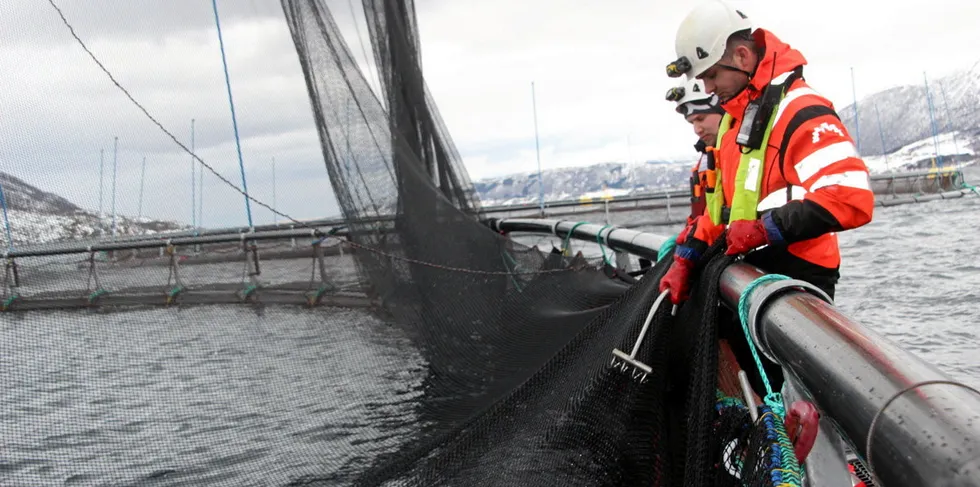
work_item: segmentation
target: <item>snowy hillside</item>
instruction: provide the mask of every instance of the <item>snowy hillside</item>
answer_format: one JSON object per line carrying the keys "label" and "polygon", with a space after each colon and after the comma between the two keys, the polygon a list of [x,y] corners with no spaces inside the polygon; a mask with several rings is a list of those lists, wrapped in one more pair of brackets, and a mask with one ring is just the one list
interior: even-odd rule
{"label": "snowy hillside", "polygon": [[[606,195],[617,195],[666,189],[674,189],[688,184],[689,171],[695,160],[681,161],[655,161],[632,164],[620,162],[608,162],[587,166],[544,170],[542,176],[544,180],[544,200],[549,201]],[[538,172],[530,172],[485,179],[473,183],[483,206],[489,206],[537,202],[539,197]]]}
{"label": "snowy hillside", "polygon": [[[97,214],[83,210],[62,197],[38,189],[17,178],[1,172],[0,177],[8,210],[8,216],[14,245],[30,243],[41,243],[111,235],[111,216],[104,216],[100,219]],[[116,235],[132,235],[153,233],[183,228],[176,223],[156,221],[145,219],[138,222],[134,219],[116,215]],[[0,239],[6,247],[7,243],[6,231],[0,231]]]}
{"label": "snowy hillside", "polygon": [[[886,155],[865,156],[864,160],[872,174],[887,172],[928,170],[934,167],[952,167],[971,163],[976,161],[975,151],[969,146],[968,139],[962,132],[942,134],[935,138],[931,137],[914,142]],[[939,158],[934,157],[938,149]]]}
{"label": "snowy hillside", "polygon": [[[615,196],[628,194],[634,191],[644,192],[685,187],[693,161],[654,162],[632,165],[626,163],[612,162],[580,167],[547,170],[543,172],[546,201],[573,199],[585,197]],[[935,141],[932,136],[912,142],[886,155],[865,156],[864,159],[872,175],[885,172],[927,170],[932,168],[938,144],[940,158],[936,162],[936,167],[969,164],[976,161],[975,142],[962,132],[939,134]],[[538,201],[538,177],[536,171],[483,180],[473,183],[484,206],[533,203]]]}
{"label": "snowy hillside", "polygon": [[926,96],[925,84],[892,88],[858,100],[859,123],[855,126],[854,105],[838,106],[838,112],[853,137],[860,135],[860,151],[864,156],[877,155],[897,151],[901,148],[933,136],[933,121],[938,134],[958,131],[959,149],[969,148],[976,151],[980,142],[980,63],[967,70],[958,72],[946,77],[928,80],[932,109],[930,118],[929,101]]}

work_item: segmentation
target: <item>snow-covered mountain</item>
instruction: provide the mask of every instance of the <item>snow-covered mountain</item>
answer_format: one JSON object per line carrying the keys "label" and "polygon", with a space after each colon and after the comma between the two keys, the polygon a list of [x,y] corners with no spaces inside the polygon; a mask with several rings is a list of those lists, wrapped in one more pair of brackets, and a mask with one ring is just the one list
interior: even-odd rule
{"label": "snow-covered mountain", "polygon": [[[940,79],[930,80],[929,89],[932,107],[931,119],[925,86],[902,86],[879,92],[858,101],[859,124],[855,125],[853,103],[837,110],[853,137],[860,140],[860,151],[872,173],[929,169],[938,150],[939,157],[935,165],[967,164],[976,160],[976,152],[980,150],[980,62],[971,68]],[[627,194],[634,190],[645,191],[685,187],[693,159],[680,161],[654,161],[631,165],[620,162],[606,162],[588,166],[543,170],[545,201],[584,197]],[[528,203],[537,202],[539,189],[537,172],[515,174],[476,181],[474,185],[484,206]],[[933,125],[938,135],[933,138]]]}
{"label": "snow-covered mountain", "polygon": [[[587,166],[542,170],[544,184],[544,200],[549,201],[597,196],[604,194],[613,195],[627,194],[634,191],[640,192],[678,188],[687,183],[694,160],[677,161],[651,161],[633,164],[618,162],[607,162]],[[539,201],[538,173],[534,172],[516,174],[495,178],[489,178],[474,182],[474,186],[480,197],[481,203],[486,206],[527,203]]]}
{"label": "snow-covered mountain", "polygon": [[[864,156],[863,158],[871,173],[875,174],[887,172],[894,172],[928,170],[934,168],[940,168],[957,167],[975,163],[977,159],[975,151],[973,147],[977,146],[977,137],[972,137],[968,134],[960,131],[953,131],[913,142],[887,154],[882,155]],[[934,157],[938,152],[939,158]]]}
{"label": "snow-covered mountain", "polygon": [[858,140],[861,153],[866,156],[889,154],[918,141],[929,139],[933,136],[933,126],[938,134],[958,132],[958,148],[977,150],[980,139],[980,62],[968,70],[957,72],[945,77],[929,80],[929,99],[926,95],[925,81],[921,85],[895,87],[858,100],[858,123],[855,125],[855,113],[853,104],[838,108],[838,112],[853,137]]}
{"label": "snow-covered mountain", "polygon": [[[105,214],[101,219],[97,214],[84,210],[62,197],[44,191],[8,174],[0,172],[0,178],[7,206],[11,233],[14,245],[29,243],[41,243],[111,235],[112,217]],[[139,221],[128,217],[116,215],[116,235],[129,235],[148,234],[184,228],[177,223],[151,220],[144,218]],[[7,239],[5,231],[0,231],[0,240],[6,245]],[[0,229],[4,223],[0,221]]]}

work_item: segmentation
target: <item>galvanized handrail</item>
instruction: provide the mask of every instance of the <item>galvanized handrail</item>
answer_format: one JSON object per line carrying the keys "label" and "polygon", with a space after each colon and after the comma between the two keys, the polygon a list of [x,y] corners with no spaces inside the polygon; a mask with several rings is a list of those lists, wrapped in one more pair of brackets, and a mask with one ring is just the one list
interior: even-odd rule
{"label": "galvanized handrail", "polygon": [[140,240],[103,240],[92,242],[65,242],[20,246],[2,252],[3,258],[15,258],[59,255],[155,248],[164,248],[170,245],[178,246],[208,244],[230,243],[244,241],[282,240],[296,238],[316,238],[320,235],[339,237],[345,236],[346,232],[336,228],[306,229],[260,231],[256,232],[228,233],[194,236],[145,238]]}
{"label": "galvanized handrail", "polygon": [[[849,318],[833,305],[800,288],[785,288],[781,292],[766,296],[769,285],[762,285],[752,296],[753,306],[759,307],[755,327],[756,345],[797,378],[823,414],[831,418],[855,451],[864,458],[870,428],[875,416],[879,416],[871,441],[875,472],[882,485],[950,486],[980,485],[980,396],[964,388],[946,384],[915,385],[930,381],[952,381],[949,376],[883,336]],[[602,225],[539,219],[488,219],[485,224],[502,233],[523,232],[569,237],[574,239],[595,242]],[[667,238],[633,230],[608,228],[603,232],[603,244],[610,248],[656,261],[659,247]],[[745,263],[736,263],[724,272],[719,283],[723,301],[734,310],[743,291],[764,272]],[[879,415],[879,411],[897,394],[901,394]],[[760,306],[759,297],[768,298]]]}

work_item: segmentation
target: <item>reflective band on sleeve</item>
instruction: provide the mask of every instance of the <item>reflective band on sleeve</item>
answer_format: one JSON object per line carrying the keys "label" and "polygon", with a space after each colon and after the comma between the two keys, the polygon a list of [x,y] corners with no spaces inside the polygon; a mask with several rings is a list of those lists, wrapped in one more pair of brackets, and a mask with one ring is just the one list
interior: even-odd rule
{"label": "reflective band on sleeve", "polygon": [[811,187],[811,192],[821,188],[835,185],[867,190],[870,190],[870,180],[867,172],[863,171],[850,171],[842,173],[827,175],[822,177],[815,181]]}
{"label": "reflective band on sleeve", "polygon": [[805,182],[821,170],[835,163],[851,157],[859,157],[853,143],[849,141],[842,141],[826,146],[811,153],[794,166],[801,182]]}

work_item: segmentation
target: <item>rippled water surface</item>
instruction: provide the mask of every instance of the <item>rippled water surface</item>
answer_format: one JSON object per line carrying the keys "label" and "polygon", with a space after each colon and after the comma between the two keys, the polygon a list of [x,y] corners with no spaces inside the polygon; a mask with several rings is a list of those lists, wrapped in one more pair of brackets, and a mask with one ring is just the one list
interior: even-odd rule
{"label": "rippled water surface", "polygon": [[2,383],[0,485],[279,485],[306,475],[322,475],[351,461],[337,445],[375,442],[382,449],[385,438],[400,432],[390,425],[412,423],[411,410],[403,406],[419,384],[420,359],[395,331],[361,312],[335,309],[269,308],[260,313],[233,305],[117,313],[38,313],[0,321]]}

